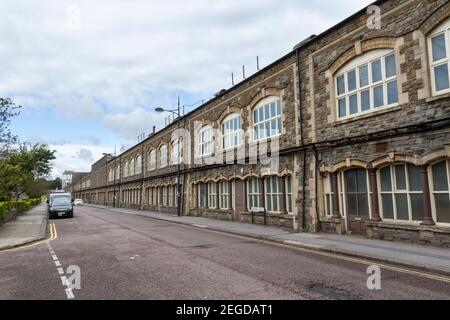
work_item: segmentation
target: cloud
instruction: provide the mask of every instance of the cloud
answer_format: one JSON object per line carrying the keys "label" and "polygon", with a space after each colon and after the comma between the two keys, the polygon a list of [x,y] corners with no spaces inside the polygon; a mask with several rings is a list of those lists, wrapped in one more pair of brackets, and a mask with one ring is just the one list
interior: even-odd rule
{"label": "cloud", "polygon": [[140,134],[144,133],[149,134],[154,125],[159,127],[164,120],[164,116],[146,110],[142,108],[137,108],[128,113],[120,113],[109,115],[104,119],[104,125],[125,139],[131,140],[135,140]]}
{"label": "cloud", "polygon": [[100,159],[103,155],[103,153],[111,153],[111,147],[97,146],[85,144],[66,144],[62,145],[50,145],[49,148],[56,151],[56,158],[53,162],[52,178],[61,177],[65,170],[71,170],[80,172],[89,172],[94,161]]}
{"label": "cloud", "polygon": [[318,33],[372,1],[344,0],[331,5],[329,1],[288,0],[281,2],[274,0],[219,0],[215,1],[199,0],[171,0],[170,4],[164,1],[92,1],[82,0],[74,2],[79,11],[80,28],[67,27],[78,11],[68,10],[73,4],[73,0],[47,1],[3,0],[0,5],[0,10],[9,13],[0,22],[0,69],[0,93],[10,96],[15,96],[18,102],[36,107],[51,106],[70,116],[94,118],[120,110],[129,110],[141,105],[151,105],[161,100],[161,92],[185,92],[205,98],[210,94],[230,85],[230,74],[233,70],[237,75],[242,65],[246,64],[249,73],[255,71],[255,56],[260,55],[262,64],[267,64],[291,50],[294,45],[312,33]]}
{"label": "cloud", "polygon": [[[164,124],[163,116],[150,113],[154,106],[173,106],[177,95],[181,94],[183,103],[190,103],[203,99],[209,99],[216,92],[231,85],[231,72],[235,73],[238,82],[242,66],[246,64],[247,76],[256,71],[256,56],[260,57],[261,67],[274,61],[291,50],[299,42],[311,34],[318,34],[374,0],[311,1],[307,0],[173,0],[169,1],[71,0],[43,0],[39,1],[19,0],[1,0],[0,11],[5,13],[0,22],[0,96],[9,97],[26,107],[27,113],[35,116],[35,123],[24,125],[21,136],[40,136],[58,149],[55,173],[63,169],[90,169],[86,159],[73,160],[81,149],[89,149],[96,160],[101,152],[114,152],[103,147],[99,143],[126,144],[135,143],[138,135],[151,130],[154,124],[159,130]],[[60,121],[61,115],[66,129],[55,142],[52,121]],[[96,126],[101,140],[89,140],[86,136],[96,136],[91,127]],[[86,131],[87,122],[91,128]]]}
{"label": "cloud", "polygon": [[81,149],[78,153],[78,158],[80,159],[91,163],[94,162],[94,158],[93,154],[90,150],[86,149]]}

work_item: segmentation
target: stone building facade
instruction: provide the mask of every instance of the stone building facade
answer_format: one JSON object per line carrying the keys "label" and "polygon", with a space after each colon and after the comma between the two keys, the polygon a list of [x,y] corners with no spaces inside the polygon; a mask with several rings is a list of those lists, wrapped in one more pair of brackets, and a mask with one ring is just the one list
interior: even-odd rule
{"label": "stone building facade", "polygon": [[[430,1],[414,0],[376,1],[373,6],[359,12],[318,36],[314,36],[296,46],[292,52],[183,117],[117,157],[106,156],[94,165],[91,174],[73,182],[74,194],[93,203],[172,213],[177,213],[177,167],[180,162],[181,214],[253,223],[265,223],[297,230],[355,234],[379,239],[400,240],[444,246],[450,245],[450,2],[443,0]],[[255,161],[253,152],[258,146],[271,151],[259,153],[261,158]],[[178,126],[185,130],[182,137],[178,133]]]}

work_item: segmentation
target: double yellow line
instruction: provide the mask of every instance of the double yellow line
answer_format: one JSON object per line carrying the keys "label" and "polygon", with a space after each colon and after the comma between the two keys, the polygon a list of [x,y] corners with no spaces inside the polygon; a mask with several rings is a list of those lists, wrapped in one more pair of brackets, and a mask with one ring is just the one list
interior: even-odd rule
{"label": "double yellow line", "polygon": [[46,240],[45,240],[42,242],[52,241],[56,240],[58,236],[57,234],[56,225],[55,223],[51,223],[49,224],[50,232],[50,238]]}
{"label": "double yellow line", "polygon": [[16,251],[32,247],[42,244],[52,241],[56,240],[58,237],[58,236],[55,223],[49,223],[49,225],[50,237],[46,239],[31,243],[27,245],[22,246],[15,248],[10,249],[2,251],[3,252],[7,252]]}

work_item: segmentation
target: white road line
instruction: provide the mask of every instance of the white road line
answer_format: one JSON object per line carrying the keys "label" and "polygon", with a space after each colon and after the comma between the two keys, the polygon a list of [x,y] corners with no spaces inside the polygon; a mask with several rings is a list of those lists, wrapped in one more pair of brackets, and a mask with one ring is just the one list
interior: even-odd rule
{"label": "white road line", "polygon": [[191,225],[194,227],[206,229],[209,227],[202,225],[195,224]]}
{"label": "white road line", "polygon": [[54,261],[58,260],[58,257],[56,255],[52,255],[52,257]]}
{"label": "white road line", "polygon": [[69,286],[70,284],[66,276],[61,276],[60,279],[61,277],[62,285],[65,286]]}
{"label": "white road line", "polygon": [[71,288],[69,288],[65,289],[65,290],[67,297],[67,299],[74,299],[75,297],[73,293]]}
{"label": "white road line", "polygon": [[56,266],[59,267],[61,267],[61,263],[57,260],[58,261],[54,261]]}
{"label": "white road line", "polygon": [[64,270],[61,268],[57,268],[58,272],[60,275],[64,275]]}

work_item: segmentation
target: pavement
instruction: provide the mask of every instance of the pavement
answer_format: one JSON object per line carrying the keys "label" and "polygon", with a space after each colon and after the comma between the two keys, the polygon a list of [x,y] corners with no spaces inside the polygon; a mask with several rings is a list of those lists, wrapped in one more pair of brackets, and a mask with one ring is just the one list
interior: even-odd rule
{"label": "pavement", "polygon": [[[350,300],[450,300],[450,277],[414,270],[380,265],[380,287],[374,290],[367,283],[373,283],[368,269],[373,263],[360,259],[288,246],[244,236],[210,230],[203,227],[170,222],[103,208],[85,207],[75,207],[74,219],[57,219],[49,221],[55,236],[45,241],[10,250],[0,251],[0,300],[20,300],[24,299],[49,300],[201,300]],[[80,285],[69,290],[67,282]]]}
{"label": "pavement", "polygon": [[17,219],[0,226],[0,251],[18,247],[45,239],[47,235],[48,216],[47,211],[46,204],[42,203],[25,213],[18,216]]}
{"label": "pavement", "polygon": [[[293,233],[280,228],[217,220],[198,217],[180,217],[170,214],[119,208],[107,208],[107,210],[146,217],[154,219],[192,226],[260,239],[302,248],[360,258],[369,259],[373,261],[422,270],[445,275],[450,275],[450,249],[406,243],[367,239],[355,236],[325,234]],[[89,205],[93,207],[102,208],[107,207]]]}

